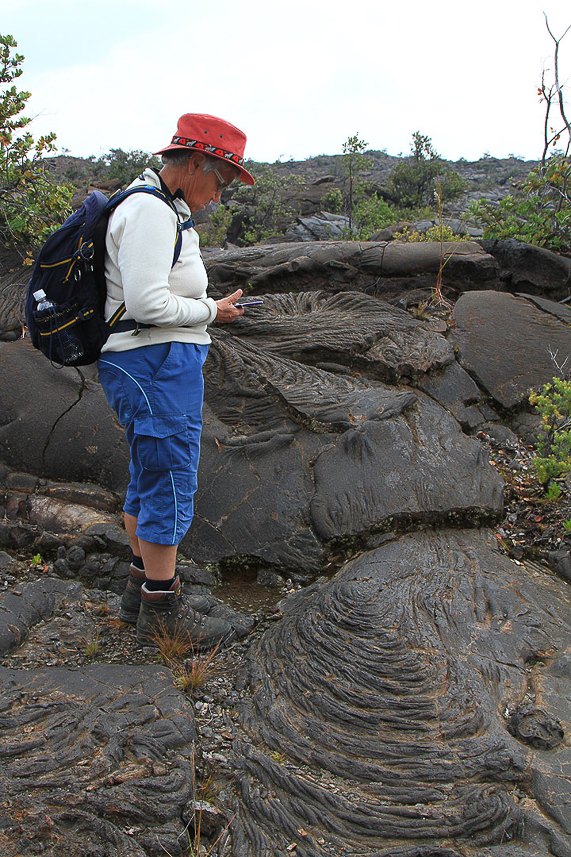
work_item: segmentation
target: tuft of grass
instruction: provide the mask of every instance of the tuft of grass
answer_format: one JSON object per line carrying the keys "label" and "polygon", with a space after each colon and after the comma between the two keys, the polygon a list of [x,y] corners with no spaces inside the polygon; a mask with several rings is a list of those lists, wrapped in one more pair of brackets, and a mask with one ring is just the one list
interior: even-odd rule
{"label": "tuft of grass", "polygon": [[84,652],[85,656],[90,658],[95,656],[98,652],[100,648],[100,637],[99,630],[96,631],[92,639],[86,641]]}
{"label": "tuft of grass", "polygon": [[117,616],[106,616],[104,620],[104,624],[109,628],[114,631],[120,631],[128,627],[134,627],[124,622]]}
{"label": "tuft of grass", "polygon": [[166,664],[177,663],[181,661],[190,653],[194,650],[193,644],[183,626],[175,627],[174,631],[170,630],[165,622],[161,620],[158,622],[158,626],[151,635],[152,643],[156,646],[158,653]]}
{"label": "tuft of grass", "polygon": [[210,770],[206,775],[205,773],[198,787],[198,799],[210,803],[214,803],[215,800],[219,793],[220,789],[215,782],[214,770]]}
{"label": "tuft of grass", "polygon": [[102,602],[95,607],[94,611],[95,615],[103,617],[109,616],[111,609],[107,602]]}
{"label": "tuft of grass", "polygon": [[[184,850],[184,857],[211,857],[218,844],[226,834],[234,820],[235,815],[231,818],[219,834],[214,843],[207,848],[201,840],[202,806],[205,802],[212,802],[207,800],[206,793],[215,796],[213,782],[213,773],[209,774],[207,778],[197,788],[196,775],[194,751],[191,756],[193,804],[193,818],[189,821],[185,831],[188,845]],[[159,845],[168,857],[172,856],[159,840]]]}
{"label": "tuft of grass", "polygon": [[218,645],[207,653],[201,654],[197,651],[193,651],[190,658],[186,661],[183,666],[173,671],[175,675],[175,685],[181,690],[186,693],[193,693],[203,685],[215,670],[215,665],[214,661],[219,649]]}

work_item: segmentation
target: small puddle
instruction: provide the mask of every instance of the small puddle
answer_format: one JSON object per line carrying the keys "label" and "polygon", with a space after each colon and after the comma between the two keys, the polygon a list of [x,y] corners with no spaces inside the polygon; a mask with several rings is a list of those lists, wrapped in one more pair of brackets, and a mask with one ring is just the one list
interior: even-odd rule
{"label": "small puddle", "polygon": [[277,586],[264,586],[257,583],[257,574],[258,570],[255,566],[237,569],[227,570],[222,571],[222,583],[213,590],[213,595],[236,610],[247,613],[254,613],[258,611],[274,607],[283,597],[285,593],[285,588]]}

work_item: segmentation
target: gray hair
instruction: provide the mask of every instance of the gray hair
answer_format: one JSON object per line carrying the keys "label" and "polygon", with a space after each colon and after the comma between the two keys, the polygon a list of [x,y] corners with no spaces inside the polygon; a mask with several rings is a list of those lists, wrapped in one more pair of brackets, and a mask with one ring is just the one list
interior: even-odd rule
{"label": "gray hair", "polygon": [[[163,153],[161,157],[163,165],[170,167],[181,167],[186,166],[191,156],[197,150],[189,149],[175,149]],[[202,165],[202,170],[205,175],[214,171],[219,165],[219,159],[207,155],[203,155],[205,159]]]}
{"label": "gray hair", "polygon": [[221,165],[220,160],[207,155],[205,156],[205,160],[202,164],[202,171],[204,175],[211,173]]}
{"label": "gray hair", "polygon": [[162,153],[161,159],[164,166],[175,167],[185,166],[193,153],[193,150],[185,149],[175,149]]}

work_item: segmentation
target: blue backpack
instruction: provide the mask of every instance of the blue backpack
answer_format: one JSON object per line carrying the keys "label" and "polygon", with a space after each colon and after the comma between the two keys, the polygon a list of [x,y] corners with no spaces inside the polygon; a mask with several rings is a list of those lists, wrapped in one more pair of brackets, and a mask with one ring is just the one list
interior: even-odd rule
{"label": "blue backpack", "polygon": [[44,244],[37,258],[26,292],[25,313],[27,325],[33,346],[41,351],[56,368],[86,365],[97,360],[104,345],[111,333],[132,329],[135,335],[140,328],[151,326],[131,321],[120,321],[126,310],[124,302],[109,320],[104,317],[106,290],[104,271],[105,235],[109,217],[113,209],[132,193],[143,192],[158,197],[171,207],[177,216],[177,228],[173,264],[178,260],[182,243],[182,231],[195,225],[191,219],[180,224],[174,202],[161,190],[151,186],[141,185],[117,193],[109,199],[99,191],[93,191],[84,202]]}

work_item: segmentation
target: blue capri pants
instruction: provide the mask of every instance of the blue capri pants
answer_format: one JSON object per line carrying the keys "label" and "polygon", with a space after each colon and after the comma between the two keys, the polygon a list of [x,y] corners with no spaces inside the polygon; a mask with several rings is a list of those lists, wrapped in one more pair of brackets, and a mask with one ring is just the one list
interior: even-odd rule
{"label": "blue capri pants", "polygon": [[105,352],[98,361],[99,379],[109,403],[123,426],[130,448],[130,479],[123,510],[138,519],[137,536],[153,544],[178,545],[190,527],[193,515],[193,497],[196,490],[202,425],[203,383],[202,368],[208,352],[208,345],[171,342],[141,347],[122,352]]}

